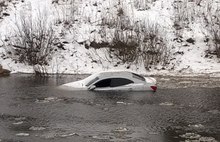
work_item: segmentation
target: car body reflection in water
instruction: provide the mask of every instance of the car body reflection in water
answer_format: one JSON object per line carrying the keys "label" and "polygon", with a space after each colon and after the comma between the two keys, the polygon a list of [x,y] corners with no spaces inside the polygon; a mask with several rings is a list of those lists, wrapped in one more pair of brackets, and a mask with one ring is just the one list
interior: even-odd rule
{"label": "car body reflection in water", "polygon": [[1,141],[31,141],[42,142],[51,141],[55,142],[62,141],[136,141],[155,141],[159,142],[176,141],[188,141],[192,140],[203,141],[219,141],[220,115],[219,88],[199,88],[201,87],[186,88],[158,89],[157,93],[149,92],[109,91],[103,92],[77,91],[60,90],[56,87],[66,82],[76,81],[88,75],[80,76],[64,76],[60,78],[53,77],[47,78],[37,78],[31,75],[12,75],[9,77],[1,78],[0,81],[0,138]]}

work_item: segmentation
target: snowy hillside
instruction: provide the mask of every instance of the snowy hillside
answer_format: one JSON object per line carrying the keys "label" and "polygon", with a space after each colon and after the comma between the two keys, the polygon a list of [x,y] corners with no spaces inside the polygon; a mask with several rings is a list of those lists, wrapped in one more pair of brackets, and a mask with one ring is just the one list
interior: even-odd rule
{"label": "snowy hillside", "polygon": [[[36,71],[51,73],[91,73],[103,70],[117,70],[128,69],[143,74],[170,75],[197,75],[206,74],[212,76],[220,76],[220,58],[217,58],[219,47],[218,38],[220,42],[220,26],[218,28],[220,11],[220,2],[217,0],[114,0],[116,1],[108,0],[19,0],[5,1],[0,2],[1,8],[0,33],[1,40],[0,43],[0,63],[5,68],[15,72],[26,72],[30,73]],[[37,53],[27,52],[29,53],[22,52],[28,47],[36,47]],[[33,54],[34,57],[40,55],[42,56],[36,60],[25,58],[28,53]],[[27,39],[31,39],[33,43],[29,44]],[[48,48],[38,49],[44,45]],[[46,37],[41,37],[42,32]],[[39,44],[34,43],[39,40]]]}

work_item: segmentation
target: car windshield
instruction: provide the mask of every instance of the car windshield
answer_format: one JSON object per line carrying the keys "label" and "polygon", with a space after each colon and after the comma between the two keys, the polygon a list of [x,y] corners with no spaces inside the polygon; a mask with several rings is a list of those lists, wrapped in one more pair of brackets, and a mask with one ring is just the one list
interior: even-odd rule
{"label": "car windshield", "polygon": [[132,73],[133,78],[139,79],[140,80],[145,81],[145,78],[142,76],[135,73]]}
{"label": "car windshield", "polygon": [[92,75],[91,75],[88,77],[84,79],[85,86],[87,86],[91,85],[91,84],[99,79],[97,75],[98,74],[94,74]]}

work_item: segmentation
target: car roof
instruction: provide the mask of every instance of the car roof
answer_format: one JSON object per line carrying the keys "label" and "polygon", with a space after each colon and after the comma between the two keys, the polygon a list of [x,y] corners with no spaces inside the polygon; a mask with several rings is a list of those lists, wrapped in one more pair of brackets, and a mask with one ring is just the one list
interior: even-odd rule
{"label": "car roof", "polygon": [[101,80],[111,78],[124,78],[134,81],[132,82],[141,83],[145,81],[145,78],[142,76],[137,74],[130,71],[121,71],[115,70],[117,71],[104,71],[96,73],[92,75],[88,78],[85,81],[86,85],[87,84],[92,80],[94,79],[97,80]]}
{"label": "car roof", "polygon": [[125,78],[129,77],[132,77],[132,74],[136,74],[130,71],[126,71],[114,70],[112,71],[102,71],[94,74],[92,75],[96,76],[100,78],[113,77],[127,77]]}

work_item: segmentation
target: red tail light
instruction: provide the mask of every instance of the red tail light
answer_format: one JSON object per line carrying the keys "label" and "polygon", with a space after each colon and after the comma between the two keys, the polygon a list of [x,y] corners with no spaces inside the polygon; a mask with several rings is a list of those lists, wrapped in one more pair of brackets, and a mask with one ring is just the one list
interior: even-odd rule
{"label": "red tail light", "polygon": [[157,86],[150,86],[153,91],[155,92],[157,90]]}

